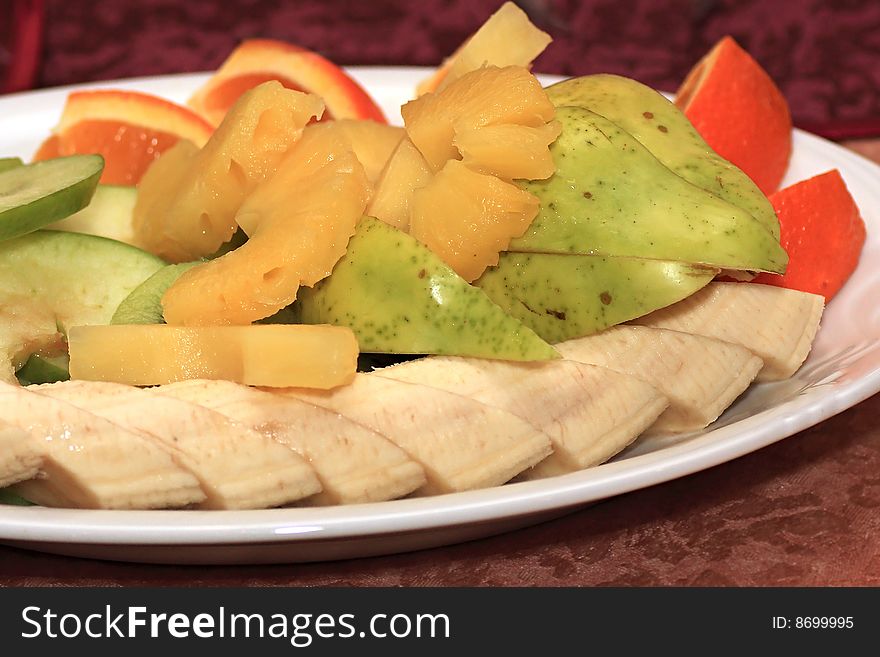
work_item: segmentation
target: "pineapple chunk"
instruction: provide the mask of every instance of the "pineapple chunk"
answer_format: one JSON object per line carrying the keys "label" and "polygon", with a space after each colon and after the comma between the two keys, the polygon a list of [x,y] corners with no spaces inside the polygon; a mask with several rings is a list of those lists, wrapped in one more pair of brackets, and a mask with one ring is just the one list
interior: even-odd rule
{"label": "pineapple chunk", "polygon": [[[356,156],[363,166],[367,177],[371,184],[375,184],[389,159],[405,135],[405,131],[402,127],[385,124],[370,120],[341,119],[319,125],[321,129],[325,129],[329,126],[339,130],[349,142]],[[314,129],[319,126],[311,126],[308,130]]]}
{"label": "pineapple chunk", "polygon": [[525,232],[538,212],[540,203],[536,197],[496,177],[475,172],[460,162],[451,159],[426,187],[416,191],[413,198],[410,233],[440,257],[468,282],[477,279],[486,268],[498,263],[500,251],[506,250],[511,240]]}
{"label": "pineapple chunk", "polygon": [[370,188],[362,166],[337,130],[319,125],[307,130],[278,166],[278,170],[245,200],[234,219],[250,237],[245,244],[221,257],[187,270],[165,293],[162,300],[164,318],[168,324],[196,326],[201,325],[246,324],[272,315],[295,300],[300,285],[311,286],[328,275],[343,254],[367,203]]}
{"label": "pineapple chunk", "polygon": [[441,169],[447,160],[461,158],[454,142],[456,135],[463,131],[490,125],[507,124],[532,127],[540,127],[554,119],[555,109],[547,94],[538,81],[527,69],[519,66],[498,67],[488,66],[466,74],[439,92],[425,95],[404,105],[401,110],[408,135],[424,157],[433,171]]}
{"label": "pineapple chunk", "polygon": [[555,164],[548,148],[562,132],[561,122],[553,121],[538,127],[533,127],[508,124],[485,126],[461,131],[454,137],[454,144],[463,156],[463,163],[476,171],[491,174],[506,180],[522,179],[533,180],[550,178],[555,171]]}
{"label": "pineapple chunk", "polygon": [[262,325],[226,327],[178,327],[159,324],[146,325],[73,326],[69,333],[70,372],[73,379],[123,383],[131,385],[160,385],[188,379],[224,379],[244,384],[272,387],[291,386],[328,389],[349,383],[355,375],[358,350],[356,338],[349,328],[321,325]]}
{"label": "pineapple chunk", "polygon": [[386,165],[377,183],[372,200],[365,213],[403,231],[409,231],[411,201],[414,191],[423,187],[431,180],[432,174],[425,160],[409,139],[405,138],[399,144]]}
{"label": "pineapple chunk", "polygon": [[173,262],[194,260],[212,253],[231,238],[237,227],[234,218],[242,203],[261,181],[272,175],[282,158],[312,118],[323,114],[323,103],[318,97],[286,89],[279,82],[271,81],[260,85],[242,95],[201,150],[186,140],[177,143],[148,169],[140,184],[133,220],[136,239],[148,250]]}
{"label": "pineapple chunk", "polygon": [[[468,282],[477,279],[487,267],[497,264],[500,251],[507,249],[511,240],[524,234],[539,211],[539,200],[511,183],[513,179],[549,178],[556,168],[548,147],[561,132],[561,126],[554,121],[555,109],[537,79],[521,66],[496,67],[488,66],[463,75],[439,92],[428,94],[406,104],[401,110],[409,137],[435,175],[425,186],[414,191],[409,205],[410,233],[442,258]],[[397,214],[396,225],[403,223]]]}
{"label": "pineapple chunk", "polygon": [[417,90],[418,95],[441,89],[464,74],[487,64],[498,66],[517,65],[527,67],[542,53],[552,40],[551,36],[533,25],[526,14],[512,2],[506,2],[463,44],[454,52],[432,76],[418,85]]}

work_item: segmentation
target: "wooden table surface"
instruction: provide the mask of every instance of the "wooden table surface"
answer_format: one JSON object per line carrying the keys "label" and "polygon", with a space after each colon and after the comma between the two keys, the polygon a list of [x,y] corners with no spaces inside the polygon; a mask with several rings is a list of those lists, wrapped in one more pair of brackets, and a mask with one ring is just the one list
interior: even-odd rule
{"label": "wooden table surface", "polygon": [[[128,564],[59,557],[0,546],[0,586],[75,585],[393,585],[880,585],[880,394],[804,432],[734,461],[669,483],[614,498],[550,522],[489,539],[402,555],[317,564],[241,567],[183,567]],[[864,118],[877,118],[880,98],[868,72],[880,70],[876,43],[857,35],[877,30],[880,10],[875,3],[850,3],[839,9],[831,2],[791,3],[767,13],[762,0],[711,3],[682,0],[633,0],[625,13],[640,20],[619,29],[621,6],[618,0],[595,0],[576,4],[523,2],[554,36],[556,50],[541,61],[540,71],[571,74],[592,72],[591,68],[626,73],[661,88],[673,88],[698,55],[723,33],[734,33],[768,67],[789,97],[797,121],[804,125],[826,124],[858,109]],[[498,2],[454,0],[436,12],[436,3],[365,3],[356,13],[340,13],[341,2],[306,3],[186,2],[158,0],[128,5],[107,0],[48,0],[49,28],[41,84],[47,85],[215,67],[238,38],[259,34],[286,38],[324,51],[342,63],[435,63],[476,26]],[[880,139],[844,144],[880,162]],[[810,65],[798,69],[787,63],[800,53]],[[187,26],[201,19],[204,28],[196,32]],[[560,7],[569,13],[556,15],[546,7]],[[415,38],[427,29],[434,39]],[[339,29],[356,38],[338,38]],[[239,19],[246,4],[247,22]]]}

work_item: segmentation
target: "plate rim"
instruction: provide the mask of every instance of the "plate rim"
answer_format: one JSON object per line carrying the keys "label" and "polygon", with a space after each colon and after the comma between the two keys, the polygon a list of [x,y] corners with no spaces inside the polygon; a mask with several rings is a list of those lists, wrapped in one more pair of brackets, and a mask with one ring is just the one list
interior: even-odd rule
{"label": "plate rim", "polygon": [[[440,529],[451,525],[481,523],[579,506],[679,478],[748,454],[812,426],[880,392],[880,358],[875,367],[862,376],[827,389],[811,388],[798,396],[733,423],[707,432],[685,442],[554,478],[439,496],[333,507],[229,511],[168,510],[132,511],[57,509],[0,505],[0,540],[57,543],[166,546],[231,545],[321,541]],[[0,96],[0,113],[8,106],[55,97],[77,90],[117,86],[125,88],[171,84],[186,87],[201,83],[211,72],[195,72],[88,82]],[[795,129],[795,141],[813,148],[830,149],[858,171],[880,181],[880,165],[821,137]],[[433,69],[413,66],[353,66],[344,68],[366,86],[376,77],[396,76],[411,81]],[[539,75],[543,82],[552,83],[563,76]],[[765,422],[771,414],[775,422]]]}

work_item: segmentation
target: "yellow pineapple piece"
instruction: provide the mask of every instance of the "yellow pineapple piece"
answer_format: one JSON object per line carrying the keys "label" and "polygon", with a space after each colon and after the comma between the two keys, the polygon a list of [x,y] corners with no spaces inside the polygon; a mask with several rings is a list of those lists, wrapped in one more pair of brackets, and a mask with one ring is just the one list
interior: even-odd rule
{"label": "yellow pineapple piece", "polygon": [[[507,249],[511,239],[523,235],[538,212],[539,199],[508,182],[514,179],[548,178],[556,170],[548,147],[559,134],[561,127],[554,119],[555,109],[537,79],[521,66],[495,67],[489,66],[464,74],[437,93],[429,93],[405,105],[402,110],[408,136],[435,174],[433,179],[413,192],[409,207],[411,234],[425,244],[468,281],[474,280],[489,266],[497,264],[499,251]],[[399,208],[394,221],[401,223]]]}
{"label": "yellow pineapple piece", "polygon": [[279,82],[271,81],[260,85],[242,95],[201,150],[188,142],[180,142],[152,165],[140,183],[133,221],[136,238],[148,250],[166,259],[177,262],[196,259],[214,252],[233,235],[237,226],[234,218],[242,203],[258,184],[273,173],[282,157],[297,140],[311,119],[323,114],[323,102],[316,96],[286,89]]}
{"label": "yellow pineapple piece", "polygon": [[[141,179],[132,216],[132,227],[135,241],[145,250],[171,261],[186,260],[188,253],[210,252],[211,245],[218,241],[222,243],[226,230],[212,226],[207,214],[198,209],[198,214],[187,213],[187,203],[179,201],[186,195],[183,190],[184,182],[193,172],[200,150],[194,143],[182,138],[149,167]],[[175,219],[179,221],[179,226],[172,223]],[[196,230],[197,223],[203,224]]]}
{"label": "yellow pineapple piece", "polygon": [[354,377],[358,352],[357,340],[349,328],[321,325],[269,325],[206,327],[182,327],[159,324],[83,326],[72,327],[69,334],[70,372],[72,379],[112,382],[134,385],[157,385],[190,379],[222,379],[249,385],[275,387],[295,386],[328,389],[349,383]]}
{"label": "yellow pineapple piece", "polygon": [[432,174],[424,158],[408,138],[403,138],[390,158],[376,184],[373,197],[365,213],[404,231],[409,231],[411,201],[414,191],[423,187],[431,180]]}
{"label": "yellow pineapple piece", "polygon": [[463,163],[477,171],[491,174],[506,180],[523,179],[533,180],[549,178],[555,171],[555,165],[548,147],[561,134],[561,124],[556,120],[538,127],[507,124],[485,126],[461,131],[456,134],[454,144],[461,154]]}
{"label": "yellow pineapple piece", "polygon": [[308,130],[319,129],[330,127],[340,130],[348,140],[356,156],[363,166],[367,177],[371,184],[375,184],[392,154],[405,135],[405,131],[402,127],[379,123],[371,120],[343,119],[309,126]]}
{"label": "yellow pineapple piece", "polygon": [[502,124],[512,124],[531,127],[541,127],[555,118],[555,108],[537,79],[526,69],[520,66],[497,67],[487,66],[465,74],[438,92],[427,94],[405,104],[401,109],[408,136],[423,155],[433,171],[439,171],[448,159],[461,159],[454,142],[457,134],[474,128]]}
{"label": "yellow pineapple piece", "polygon": [[276,173],[254,189],[238,210],[234,220],[250,237],[244,245],[218,258],[188,270],[167,290],[162,300],[164,318],[168,324],[196,325],[248,324],[271,315],[294,301],[300,285],[311,286],[328,275],[344,253],[357,221],[363,214],[369,195],[369,185],[362,166],[338,131],[331,129],[309,129],[279,163]]}
{"label": "yellow pineapple piece", "polygon": [[505,250],[512,239],[524,233],[538,212],[539,202],[537,198],[512,184],[492,176],[475,172],[459,161],[450,160],[424,188],[415,191],[412,201],[410,234],[430,248],[467,281],[474,281],[489,266],[497,264],[499,251]]}
{"label": "yellow pineapple piece", "polygon": [[537,56],[541,54],[552,40],[550,36],[533,25],[526,14],[512,2],[506,2],[470,37],[452,54],[432,76],[418,85],[417,90],[418,95],[440,89],[467,73],[485,65],[505,66],[514,65],[528,67]]}

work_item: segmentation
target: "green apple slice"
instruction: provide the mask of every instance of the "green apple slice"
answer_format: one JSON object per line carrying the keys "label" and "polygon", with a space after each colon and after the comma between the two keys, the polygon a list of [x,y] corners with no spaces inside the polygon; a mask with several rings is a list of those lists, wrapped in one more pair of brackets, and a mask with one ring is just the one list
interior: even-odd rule
{"label": "green apple slice", "polygon": [[89,204],[103,170],[104,160],[100,155],[73,155],[9,168],[0,173],[0,240],[5,240],[27,234],[79,211]]}
{"label": "green apple slice", "polygon": [[429,249],[410,236],[376,219],[366,217],[361,220],[344,256],[336,265],[331,275],[312,288],[302,288],[293,308],[304,323],[327,323],[349,327],[355,332],[362,352],[455,355],[525,361],[558,358],[557,352],[520,321],[505,313],[478,288],[471,286]]}
{"label": "green apple slice", "polygon": [[0,242],[0,381],[15,383],[14,371],[22,366],[32,353],[53,354],[65,352],[67,327],[78,325],[108,324],[119,303],[138,285],[166,264],[161,259],[123,243],[95,236],[46,230]]}

